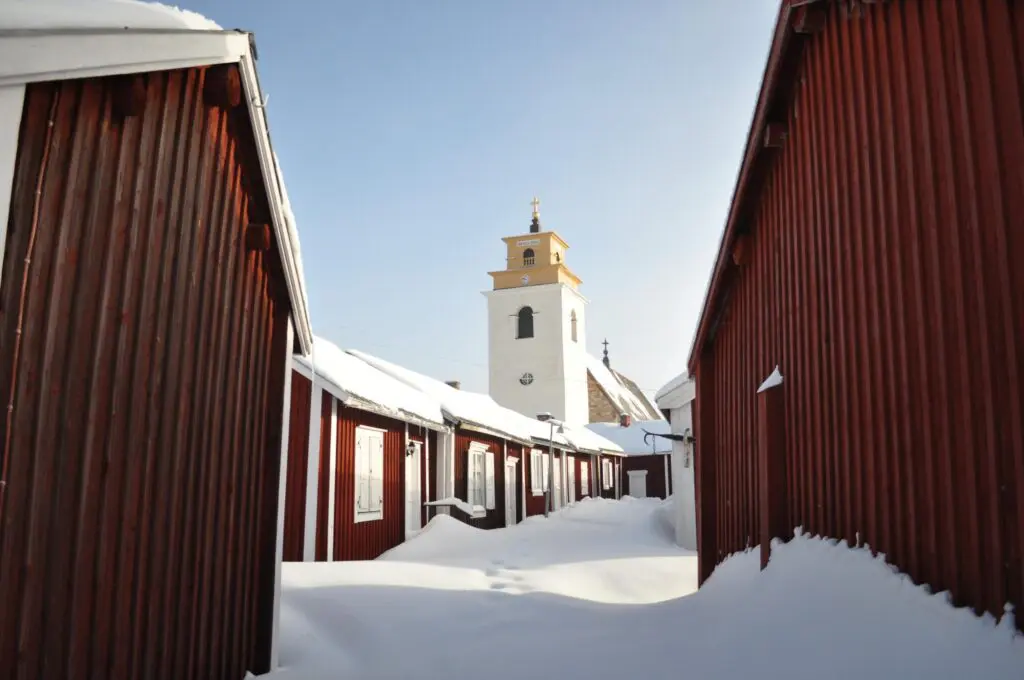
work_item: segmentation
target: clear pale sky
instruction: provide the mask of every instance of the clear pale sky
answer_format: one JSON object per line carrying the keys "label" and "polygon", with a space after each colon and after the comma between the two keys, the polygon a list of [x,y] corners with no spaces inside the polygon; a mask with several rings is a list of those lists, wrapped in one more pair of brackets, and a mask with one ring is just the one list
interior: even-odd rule
{"label": "clear pale sky", "polygon": [[360,0],[177,0],[227,27],[254,31],[273,140],[280,159],[300,232],[314,331],[345,347],[357,348],[442,379],[462,379],[464,388],[487,391],[486,272],[505,266],[501,237],[528,231],[531,197],[539,195],[543,228],[556,230],[571,245],[565,261],[583,280],[581,290],[588,299],[588,349],[597,356],[607,336],[613,366],[652,392],[683,370],[729,204],[769,45],[779,0]]}

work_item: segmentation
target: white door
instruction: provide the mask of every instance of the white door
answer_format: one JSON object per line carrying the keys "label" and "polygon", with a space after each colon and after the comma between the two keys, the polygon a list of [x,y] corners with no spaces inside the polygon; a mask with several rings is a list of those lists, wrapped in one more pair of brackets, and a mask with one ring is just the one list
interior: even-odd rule
{"label": "white door", "polygon": [[516,461],[513,459],[506,462],[504,482],[505,488],[505,526],[510,527],[516,524],[518,519],[517,507],[516,480]]}
{"label": "white door", "polygon": [[407,538],[421,529],[421,509],[422,505],[421,490],[421,452],[422,446],[420,442],[412,442],[413,447],[411,455],[406,455],[405,462],[406,501],[405,525]]}
{"label": "white door", "polygon": [[575,504],[577,496],[576,471],[576,462],[574,457],[570,456],[566,456],[567,490],[567,499],[569,504]]}
{"label": "white door", "polygon": [[647,498],[646,483],[647,470],[640,470],[638,471],[628,471],[628,480],[629,484],[628,495],[635,498]]}
{"label": "white door", "polygon": [[554,482],[555,482],[552,486],[552,492],[551,496],[555,511],[562,506],[562,470],[561,461],[557,460],[555,462],[555,468],[553,471],[555,475]]}

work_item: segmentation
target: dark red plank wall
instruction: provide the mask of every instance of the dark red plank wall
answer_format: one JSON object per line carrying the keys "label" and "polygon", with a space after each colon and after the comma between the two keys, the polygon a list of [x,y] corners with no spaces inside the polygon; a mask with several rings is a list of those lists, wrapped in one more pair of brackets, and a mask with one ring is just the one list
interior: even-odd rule
{"label": "dark red plank wall", "polygon": [[825,29],[811,36],[795,36],[782,60],[781,94],[768,103],[769,115],[789,131],[782,147],[758,162],[761,183],[746,207],[750,256],[728,274],[726,293],[718,297],[712,334],[696,361],[699,518],[702,580],[728,554],[757,543],[759,520],[755,389],[777,364],[784,375],[788,526],[871,545],[916,580],[952,593],[954,602],[999,614],[1005,602],[1024,605],[1024,325],[1024,86],[1024,4],[1003,0],[950,2],[909,0],[858,6],[852,14],[839,3],[828,3]]}
{"label": "dark red plank wall", "polygon": [[[269,662],[277,504],[289,308],[276,251],[248,252],[242,243],[246,225],[268,212],[245,107],[227,111],[204,101],[205,69],[153,73],[140,80],[109,78],[28,85],[17,159],[0,292],[0,399],[13,409],[0,443],[6,491],[0,511],[0,678],[241,678],[247,670],[266,671]],[[18,316],[23,318],[22,340],[18,342]]]}
{"label": "dark red plank wall", "polygon": [[312,387],[311,381],[298,372],[293,370],[292,377],[289,438],[288,465],[286,487],[283,560],[288,561],[301,561],[303,557],[307,487],[307,481],[310,439],[309,434]]}

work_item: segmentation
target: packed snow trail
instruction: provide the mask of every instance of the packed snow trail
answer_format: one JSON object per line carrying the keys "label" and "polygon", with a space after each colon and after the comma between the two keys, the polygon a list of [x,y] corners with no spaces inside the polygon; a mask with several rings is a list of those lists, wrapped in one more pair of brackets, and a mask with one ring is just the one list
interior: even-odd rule
{"label": "packed snow trail", "polygon": [[590,499],[549,518],[532,518],[511,529],[484,532],[438,516],[419,536],[372,562],[285,565],[283,588],[281,670],[266,677],[278,680],[333,678],[452,678],[481,675],[493,680],[518,679],[539,674],[555,678],[709,678],[747,680],[752,677],[787,679],[985,678],[989,680],[1024,678],[1024,641],[1008,626],[950,607],[943,597],[928,595],[869,553],[802,536],[776,550],[769,568],[761,573],[756,551],[736,556],[722,565],[701,591],[696,592],[696,556],[672,544],[668,504],[652,500],[607,501]]}

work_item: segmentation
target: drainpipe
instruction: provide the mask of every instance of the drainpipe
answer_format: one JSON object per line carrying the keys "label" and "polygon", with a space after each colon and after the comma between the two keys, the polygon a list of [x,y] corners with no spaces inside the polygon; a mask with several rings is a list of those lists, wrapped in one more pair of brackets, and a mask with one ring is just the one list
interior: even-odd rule
{"label": "drainpipe", "polygon": [[[423,476],[425,480],[424,499],[428,503],[431,499],[430,494],[430,451],[429,440],[430,430],[425,427],[423,428],[424,444],[424,467],[425,473]],[[431,521],[430,506],[426,506],[426,522]]]}

